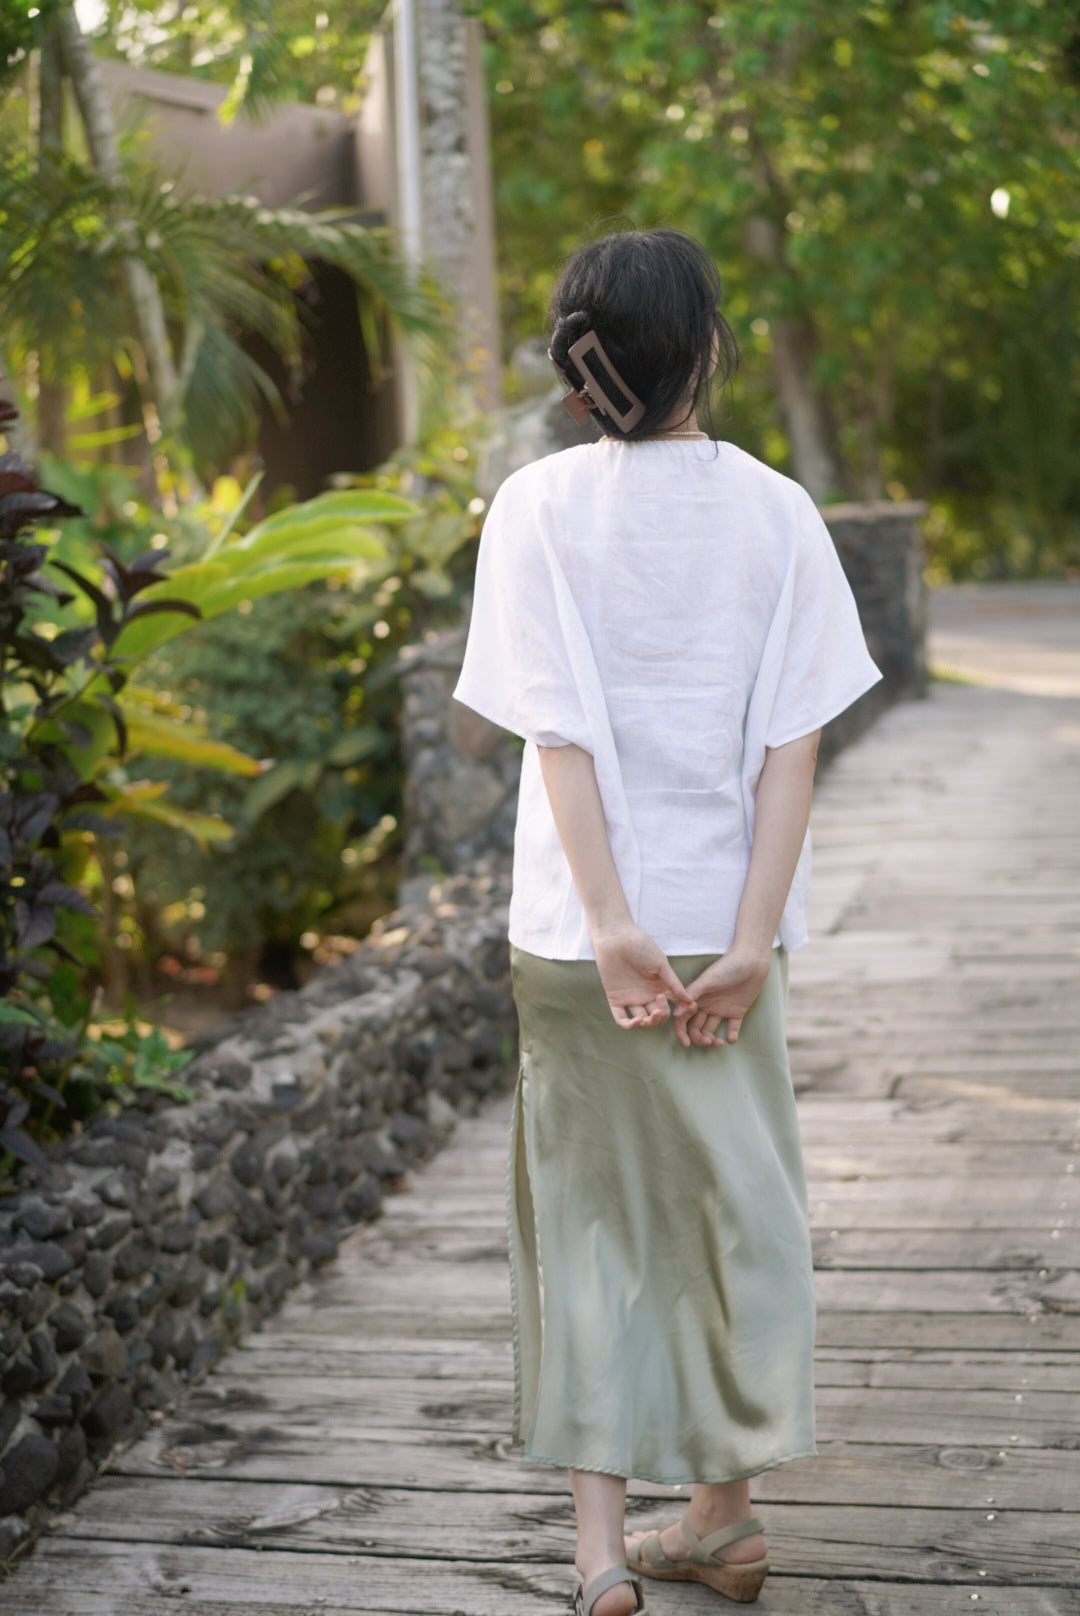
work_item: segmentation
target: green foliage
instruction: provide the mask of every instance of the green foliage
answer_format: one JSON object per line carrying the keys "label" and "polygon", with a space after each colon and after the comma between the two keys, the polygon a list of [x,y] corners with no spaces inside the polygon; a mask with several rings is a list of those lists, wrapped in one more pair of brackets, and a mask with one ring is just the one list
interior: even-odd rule
{"label": "green foliage", "polygon": [[49,14],[55,11],[54,0],[5,0],[0,13],[0,87],[22,68],[30,51],[40,42],[43,25]]}
{"label": "green foliage", "polygon": [[99,1093],[105,1095],[117,1090],[129,1104],[140,1091],[148,1090],[182,1102],[194,1099],[194,1090],[175,1079],[194,1057],[194,1051],[172,1048],[161,1028],[152,1026],[144,1030],[138,1023],[136,1006],[130,995],[126,1001],[127,1024],[115,1032],[107,1023],[95,1030],[98,1034],[83,1045],[81,1075],[95,1085]]}
{"label": "green foliage", "polygon": [[136,4],[131,0],[107,0],[103,21],[94,45],[141,67],[194,76],[229,86],[225,115],[232,116],[242,107],[246,114],[259,116],[274,102],[290,98],[354,111],[359,101],[359,83],[370,35],[386,13],[385,0],[331,0],[319,10],[304,0],[196,0],[163,14],[160,7]]}
{"label": "green foliage", "polygon": [[[120,819],[151,823],[170,850],[180,837],[202,849],[231,836],[231,828],[197,787],[191,806],[167,794],[168,778],[136,778],[132,766],[156,757],[174,768],[244,782],[260,774],[260,764],[150,682],[148,654],[174,642],[193,622],[245,621],[242,608],[289,594],[317,579],[385,579],[389,546],[381,537],[417,516],[417,506],[387,488],[345,489],[278,511],[241,533],[234,515],[209,534],[188,514],[176,529],[193,558],[164,576],[167,534],[146,532],[153,518],[131,499],[131,484],[109,467],[92,473],[52,463],[58,482],[88,501],[89,514],[40,487],[15,454],[0,456],[0,988],[17,1011],[0,1021],[0,1051],[9,1084],[0,1101],[0,1149],[40,1162],[32,1137],[46,1137],[74,1072],[84,1108],[98,1103],[118,1083],[130,1090],[171,1085],[174,1062],[161,1036],[128,1024],[114,1037],[94,1043],[90,1021],[95,981],[111,946],[131,946],[132,937],[105,937],[96,899],[112,909],[119,879],[107,842],[120,836]],[[327,770],[354,766],[384,739],[370,729],[336,738],[321,761]],[[27,523],[67,518],[31,544]],[[261,704],[283,670],[276,664],[258,690]],[[1,406],[0,427],[10,424],[15,411]],[[272,753],[276,737],[267,732],[261,755]],[[141,685],[130,678],[141,659]]]}
{"label": "green foliage", "polygon": [[344,272],[355,283],[364,338],[374,374],[381,364],[380,330],[396,327],[413,338],[420,357],[435,363],[432,342],[443,328],[439,301],[431,283],[415,281],[398,259],[390,231],[358,224],[341,210],[270,209],[251,197],[208,198],[188,193],[173,178],[137,155],[130,157],[122,185],[112,186],[74,159],[38,164],[22,131],[0,142],[0,341],[11,373],[21,373],[33,359],[43,377],[57,381],[108,374],[114,365],[129,379],[145,374],[123,277],[123,261],[134,252],[155,277],[176,342],[179,385],[161,423],[166,437],[158,447],[192,455],[203,473],[221,468],[253,438],[260,404],[285,412],[278,388],[243,343],[258,336],[295,372],[302,360],[303,334],[297,297],[315,260]]}
{"label": "green foliage", "polygon": [[637,0],[629,6],[596,6],[581,0],[491,0],[474,6],[487,27],[496,163],[498,235],[506,324],[512,340],[539,332],[556,262],[602,219],[677,225],[701,237],[726,276],[728,310],[748,353],[730,435],[784,469],[792,468],[786,430],[765,375],[780,321],[795,321],[833,420],[834,445],[851,493],[932,495],[949,509],[968,499],[1023,535],[1008,552],[1028,570],[1077,563],[1080,474],[1073,449],[1080,403],[1080,207],[1079,28],[1072,8],[994,0],[962,5],[928,0],[893,7],[853,0],[823,8],[803,0],[720,7],[707,0]]}
{"label": "green foliage", "polygon": [[398,652],[430,627],[455,618],[471,574],[481,504],[475,498],[473,455],[458,429],[443,428],[367,477],[338,479],[340,486],[320,499],[331,505],[377,501],[394,514],[406,495],[418,514],[380,530],[383,559],[353,576],[311,585],[286,598],[259,601],[159,648],[144,671],[160,696],[207,721],[214,732],[268,765],[253,782],[219,774],[198,778],[162,759],[149,770],[179,805],[213,811],[234,826],[230,843],[201,847],[190,836],[176,840],[143,823],[127,842],[131,897],[125,909],[137,947],[152,958],[168,953],[190,961],[266,955],[268,945],[287,960],[330,929],[361,931],[393,904],[402,811],[403,767],[399,743],[400,692],[396,680]]}

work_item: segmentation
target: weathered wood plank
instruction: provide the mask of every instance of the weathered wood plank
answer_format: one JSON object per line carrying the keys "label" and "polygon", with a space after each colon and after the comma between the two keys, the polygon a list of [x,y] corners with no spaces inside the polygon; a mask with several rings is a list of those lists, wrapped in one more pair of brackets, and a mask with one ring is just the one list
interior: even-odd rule
{"label": "weathered wood plank", "polygon": [[[309,1340],[275,1336],[267,1342],[257,1338],[238,1354],[233,1367],[250,1381],[294,1376],[300,1372],[317,1377],[362,1377],[371,1380],[410,1378],[423,1378],[451,1386],[462,1380],[510,1390],[513,1381],[510,1344],[473,1343],[466,1354],[456,1342],[420,1342],[407,1338],[390,1339],[383,1350],[374,1350],[347,1338],[331,1338],[316,1345]],[[815,1375],[818,1385],[884,1385],[969,1386],[976,1389],[1080,1391],[1080,1363],[1068,1353],[916,1351],[912,1349],[821,1348],[817,1355]],[[252,1355],[245,1365],[244,1354]]]}
{"label": "weathered wood plank", "polygon": [[[1002,1507],[1057,1510],[1073,1496],[1077,1462],[1075,1450],[1030,1448],[819,1440],[819,1455],[766,1472],[753,1482],[753,1498],[762,1501],[898,1504],[975,1508],[995,1503]],[[566,1494],[566,1473],[552,1467],[527,1466],[508,1454],[505,1440],[483,1445],[466,1441],[428,1441],[424,1433],[410,1433],[393,1444],[360,1439],[328,1449],[298,1449],[284,1475],[272,1452],[238,1454],[228,1441],[208,1442],[180,1453],[170,1449],[168,1462],[148,1457],[145,1443],[114,1460],[112,1474],[154,1482],[182,1473],[193,1484],[217,1485],[224,1480],[264,1486],[268,1493],[285,1482],[342,1487],[389,1486],[460,1492]],[[632,1480],[627,1489],[632,1498],[664,1498],[687,1492]]]}
{"label": "weathered wood plank", "polygon": [[[549,1611],[553,1599],[564,1605],[575,1578],[568,1565],[525,1562],[492,1564],[393,1557],[161,1545],[96,1543],[58,1538],[40,1544],[36,1554],[37,1602],[21,1604],[16,1583],[9,1616],[102,1616],[106,1612],[129,1616],[160,1608],[161,1599],[183,1597],[184,1609],[258,1610],[340,1609],[367,1612],[468,1612],[480,1616],[505,1616],[508,1607],[516,1612]],[[843,1555],[852,1549],[840,1544],[831,1577],[771,1578],[766,1609],[798,1611],[804,1616],[873,1610],[879,1616],[957,1611],[956,1597],[977,1591],[990,1610],[994,1582],[989,1565],[978,1566],[970,1577],[949,1574],[958,1557],[949,1546],[907,1556],[905,1583],[894,1584],[899,1604],[883,1602],[883,1584],[872,1579],[861,1594],[858,1579],[845,1571]],[[1030,1569],[1032,1551],[1020,1577],[1011,1578],[1008,1591],[1012,1603],[998,1606],[1004,1616],[1024,1608],[1015,1602],[1018,1585],[1031,1581],[1032,1611],[1077,1611],[1068,1587]],[[714,1611],[715,1594],[682,1586],[649,1596],[655,1609]],[[929,1571],[934,1570],[939,1592],[953,1592],[953,1604],[926,1602],[933,1592]],[[850,1583],[852,1600],[846,1604],[845,1582]]]}
{"label": "weathered wood plank", "polygon": [[[387,1481],[372,1450],[409,1441],[413,1446],[454,1447],[478,1461],[504,1446],[510,1411],[505,1394],[484,1393],[458,1382],[449,1396],[444,1382],[437,1387],[442,1400],[426,1403],[402,1390],[396,1397],[344,1396],[338,1382],[320,1396],[295,1387],[293,1397],[279,1380],[273,1389],[233,1387],[233,1394],[202,1403],[186,1401],[182,1422],[151,1432],[113,1466],[119,1471],[136,1469],[228,1471],[233,1476],[321,1479],[333,1473],[359,1481]],[[882,1390],[858,1386],[820,1386],[815,1397],[820,1441],[979,1446],[1007,1452],[1011,1446],[1073,1450],[1080,1448],[1080,1405],[1074,1394],[1031,1391],[1018,1403],[1009,1391],[905,1386]],[[332,1459],[335,1471],[302,1469],[314,1448],[319,1466]],[[357,1471],[362,1452],[370,1470]]]}
{"label": "weathered wood plank", "polygon": [[[175,1482],[137,1489],[131,1482],[115,1481],[95,1494],[95,1510],[81,1509],[65,1527],[65,1535],[96,1544],[114,1538],[116,1515],[129,1523],[123,1528],[126,1542],[378,1555],[491,1563],[571,1560],[574,1552],[574,1506],[569,1495],[504,1494],[471,1496],[390,1489],[282,1488],[267,1499],[267,1488],[226,1484],[196,1490]],[[768,1510],[770,1557],[778,1568],[798,1566],[800,1574],[917,1578],[933,1582],[967,1581],[982,1572],[999,1582],[1003,1567],[1033,1571],[1049,1583],[1080,1584],[1080,1514],[1060,1512],[1049,1514],[987,1506],[969,1510],[871,1506],[773,1503]],[[629,1524],[651,1526],[671,1519],[671,1509],[647,1500],[629,1512]]]}
{"label": "weathered wood plank", "polygon": [[[813,1232],[815,1259],[819,1266],[834,1268],[991,1269],[1024,1270],[1047,1267],[1080,1269],[1080,1220],[1076,1226],[1025,1232],[1023,1238],[1014,1230],[868,1228],[858,1221],[854,1227],[829,1228],[818,1219]],[[396,1222],[385,1225],[368,1253],[369,1259],[393,1271],[410,1262],[457,1268],[462,1264],[506,1262],[506,1238],[502,1219],[491,1218],[485,1223],[461,1220],[434,1228]]]}
{"label": "weathered wood plank", "polygon": [[[909,1270],[902,1267],[894,1269],[818,1270],[815,1283],[820,1309],[988,1313],[1030,1311],[1033,1307],[1052,1306],[1061,1310],[1080,1310],[1080,1272],[1071,1269],[1045,1270],[1045,1278],[1036,1270]],[[462,1308],[486,1314],[489,1323],[509,1317],[509,1286],[504,1264],[493,1260],[462,1264],[459,1269],[401,1261],[391,1269],[332,1273],[321,1293],[325,1306],[345,1305],[356,1290],[356,1275],[363,1273],[362,1300],[356,1310],[357,1321],[369,1329],[380,1318],[397,1321],[414,1315],[425,1334],[436,1326],[440,1332],[460,1319]]]}

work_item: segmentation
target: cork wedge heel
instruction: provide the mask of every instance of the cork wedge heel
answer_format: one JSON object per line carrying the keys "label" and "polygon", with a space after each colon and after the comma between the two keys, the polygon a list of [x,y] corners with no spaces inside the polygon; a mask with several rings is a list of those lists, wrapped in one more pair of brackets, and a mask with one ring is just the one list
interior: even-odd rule
{"label": "cork wedge heel", "polygon": [[680,1580],[700,1582],[735,1602],[750,1603],[757,1600],[770,1568],[768,1557],[735,1565],[718,1558],[718,1551],[736,1541],[763,1531],[762,1523],[754,1516],[733,1523],[700,1539],[685,1517],[678,1523],[689,1550],[688,1558],[673,1560],[662,1550],[659,1531],[651,1532],[637,1544],[627,1544],[627,1561],[630,1569],[641,1576],[664,1580]]}

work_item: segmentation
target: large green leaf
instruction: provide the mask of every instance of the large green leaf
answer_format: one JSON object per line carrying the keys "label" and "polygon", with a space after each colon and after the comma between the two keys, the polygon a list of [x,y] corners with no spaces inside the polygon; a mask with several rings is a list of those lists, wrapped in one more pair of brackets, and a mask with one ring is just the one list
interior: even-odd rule
{"label": "large green leaf", "polygon": [[344,522],[339,517],[327,515],[287,527],[280,527],[267,531],[254,530],[240,543],[228,545],[218,552],[217,559],[229,566],[234,575],[262,569],[265,563],[338,548],[359,559],[383,560],[386,553],[385,543],[372,528]]}
{"label": "large green leaf", "polygon": [[234,833],[232,826],[219,816],[193,813],[162,799],[167,788],[164,782],[143,782],[129,782],[118,788],[102,784],[110,800],[100,810],[111,817],[124,816],[148,819],[162,824],[173,830],[188,834],[204,851],[211,843],[229,840]]}
{"label": "large green leaf", "polygon": [[163,715],[125,708],[129,747],[151,755],[172,758],[199,767],[207,767],[234,774],[255,776],[261,771],[259,762],[236,748],[207,736],[205,726],[188,721],[176,722]]}
{"label": "large green leaf", "polygon": [[314,521],[330,517],[347,524],[376,522],[387,524],[409,520],[419,514],[417,506],[401,496],[376,489],[348,489],[328,492],[297,505],[292,505],[270,515],[241,537],[232,539],[229,546],[240,549],[251,547],[263,534],[284,529],[295,529]]}
{"label": "large green leaf", "polygon": [[[151,601],[159,591],[163,597],[186,599],[199,606],[204,620],[212,619],[245,601],[301,586],[336,573],[347,572],[384,560],[385,551],[371,533],[358,529],[352,534],[339,529],[332,539],[324,535],[315,535],[311,547],[299,536],[293,544],[301,559],[271,555],[251,556],[251,571],[227,561],[229,546],[214,560],[176,569],[163,584],[146,589],[140,598]],[[122,630],[114,644],[114,654],[138,660],[193,626],[193,620],[179,613],[160,613],[134,621]]]}

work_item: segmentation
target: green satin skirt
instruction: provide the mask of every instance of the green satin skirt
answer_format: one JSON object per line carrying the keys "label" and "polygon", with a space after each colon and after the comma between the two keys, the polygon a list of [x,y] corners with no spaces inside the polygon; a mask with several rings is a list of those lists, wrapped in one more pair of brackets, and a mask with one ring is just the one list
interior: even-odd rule
{"label": "green satin skirt", "polygon": [[[787,955],[776,949],[769,978],[732,1047],[684,1050],[671,1028],[621,1031],[612,1018],[592,961],[550,961],[512,948],[512,974],[520,1024],[521,1056],[510,1147],[508,1209],[515,1366],[514,1438],[531,1462],[674,1484],[742,1479],[794,1458],[815,1453],[813,1392],[814,1298],[805,1177],[786,1044]],[[674,958],[679,979],[689,983],[712,956]]]}

